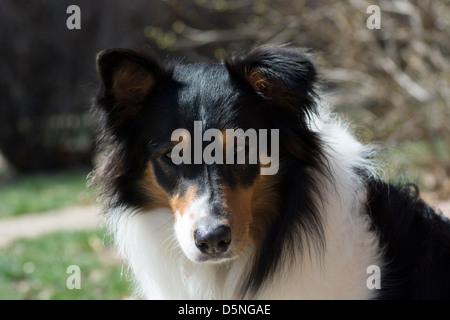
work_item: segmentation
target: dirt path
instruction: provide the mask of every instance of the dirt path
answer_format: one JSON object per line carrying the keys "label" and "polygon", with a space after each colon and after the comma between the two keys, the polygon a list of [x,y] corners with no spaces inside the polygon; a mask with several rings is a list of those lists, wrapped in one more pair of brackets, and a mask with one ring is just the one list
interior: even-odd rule
{"label": "dirt path", "polygon": [[19,238],[26,237],[35,237],[49,232],[63,230],[74,230],[95,229],[99,224],[98,215],[100,209],[96,206],[82,206],[80,207],[68,207],[63,209],[51,211],[43,213],[32,213],[23,215],[18,217],[6,218],[0,220],[0,248]]}
{"label": "dirt path", "polygon": [[[97,206],[83,206],[81,207],[70,207],[59,210],[52,211],[44,213],[28,214],[21,216],[12,218],[0,219],[0,248],[5,246],[17,239],[24,237],[36,237],[49,232],[64,230],[76,230],[93,229],[99,226],[99,221],[98,215],[100,211]],[[450,218],[450,200],[439,202],[428,201],[432,207],[439,207],[442,212]]]}

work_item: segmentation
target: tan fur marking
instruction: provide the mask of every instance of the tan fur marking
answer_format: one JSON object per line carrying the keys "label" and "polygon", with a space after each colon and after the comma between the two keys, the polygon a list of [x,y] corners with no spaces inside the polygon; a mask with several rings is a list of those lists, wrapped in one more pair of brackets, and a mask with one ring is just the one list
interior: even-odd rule
{"label": "tan fur marking", "polygon": [[255,242],[258,242],[263,239],[269,227],[277,218],[280,215],[279,208],[281,201],[278,188],[278,175],[260,175],[253,186],[253,193],[251,206],[253,215],[252,222],[250,229],[250,235]]}
{"label": "tan fur marking", "polygon": [[154,174],[153,164],[149,163],[144,173],[144,176],[142,180],[141,185],[144,190],[149,196],[152,200],[145,207],[145,209],[150,210],[163,207],[166,208],[170,208],[169,201],[169,197],[165,191],[158,183]]}
{"label": "tan fur marking", "polygon": [[150,73],[136,63],[126,60],[121,63],[114,74],[113,80],[112,91],[117,102],[124,102],[130,104],[139,104],[154,85],[155,84],[155,80]]}
{"label": "tan fur marking", "polygon": [[196,186],[190,186],[182,197],[178,194],[171,198],[170,198],[169,202],[173,212],[175,213],[178,212],[181,216],[186,212],[188,207],[194,202],[197,197],[198,192]]}
{"label": "tan fur marking", "polygon": [[272,83],[270,82],[268,77],[261,73],[261,71],[257,69],[250,69],[252,70],[247,70],[245,71],[245,75],[248,80],[255,90],[267,97],[270,95],[272,88]]}
{"label": "tan fur marking", "polygon": [[251,201],[253,192],[253,188],[240,188],[232,189],[226,185],[222,185],[224,207],[227,212],[225,219],[232,231],[233,241],[237,241],[235,245],[236,254],[240,254],[244,249],[249,236],[250,226],[252,219]]}

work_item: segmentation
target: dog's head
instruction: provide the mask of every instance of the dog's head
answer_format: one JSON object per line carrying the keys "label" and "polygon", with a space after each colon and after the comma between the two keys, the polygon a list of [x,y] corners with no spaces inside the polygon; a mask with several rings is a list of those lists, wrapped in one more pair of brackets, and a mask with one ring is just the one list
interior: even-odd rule
{"label": "dog's head", "polygon": [[[101,52],[97,58],[98,68],[102,83],[96,102],[106,153],[102,165],[97,169],[96,176],[112,206],[126,206],[147,211],[159,207],[170,208],[174,216],[174,223],[178,242],[188,258],[194,261],[222,261],[237,257],[244,249],[250,238],[256,241],[262,238],[268,227],[279,216],[283,190],[280,182],[286,174],[290,157],[301,158],[308,153],[308,138],[305,120],[314,107],[312,94],[316,71],[307,54],[297,49],[281,46],[263,46],[253,50],[248,54],[231,58],[220,64],[162,64],[153,56],[126,49],[114,49]],[[306,139],[300,138],[304,131]]]}

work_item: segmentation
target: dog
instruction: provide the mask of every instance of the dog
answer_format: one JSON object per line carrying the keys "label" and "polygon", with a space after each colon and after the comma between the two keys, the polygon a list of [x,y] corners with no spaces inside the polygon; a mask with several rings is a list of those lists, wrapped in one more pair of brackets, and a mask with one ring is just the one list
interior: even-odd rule
{"label": "dog", "polygon": [[[220,63],[161,62],[151,53],[128,49],[109,49],[98,54],[97,63],[100,85],[93,107],[98,124],[99,161],[92,174],[92,183],[97,186],[104,209],[104,218],[119,251],[134,276],[137,295],[149,299],[450,299],[450,221],[440,213],[436,212],[419,197],[418,189],[413,185],[385,182],[377,175],[376,147],[358,142],[346,123],[335,114],[322,96],[318,84],[318,73],[310,55],[295,47],[279,45],[265,45],[225,59]],[[250,146],[250,132],[258,134],[262,129],[270,133],[258,147],[270,145],[264,154]],[[245,137],[236,145],[228,145],[229,130],[241,130]],[[239,154],[244,155],[243,162],[232,162]],[[271,172],[262,175],[263,170],[273,165]],[[268,163],[268,154],[276,155]]]}

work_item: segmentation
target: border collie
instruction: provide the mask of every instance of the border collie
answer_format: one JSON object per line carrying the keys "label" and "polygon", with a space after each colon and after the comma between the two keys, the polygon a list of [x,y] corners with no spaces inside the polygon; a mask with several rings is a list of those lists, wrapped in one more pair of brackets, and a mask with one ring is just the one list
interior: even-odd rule
{"label": "border collie", "polygon": [[[93,107],[99,123],[99,150],[102,156],[92,175],[92,183],[98,186],[107,225],[121,254],[133,273],[138,294],[149,299],[429,299],[450,298],[450,222],[420,199],[416,187],[383,182],[377,175],[373,147],[358,142],[345,123],[334,114],[320,96],[317,84],[317,72],[310,56],[299,49],[287,46],[266,45],[258,47],[245,54],[233,56],[219,63],[162,63],[147,53],[126,49],[107,49],[96,56],[101,85]],[[233,163],[193,159],[203,152],[218,158],[230,129],[241,129],[244,133],[266,129],[273,133],[266,140],[274,138],[279,151],[270,146],[266,156],[277,151],[277,166],[274,174],[260,174],[269,164],[257,150],[258,160]],[[245,135],[243,144],[231,148],[232,158],[243,150],[247,161],[250,157],[249,136]],[[194,145],[193,150],[180,148],[181,143]],[[176,153],[186,161],[174,163]],[[208,138],[205,133],[211,128],[215,134]],[[179,128],[182,133],[174,141],[173,136]]]}

